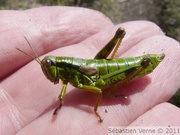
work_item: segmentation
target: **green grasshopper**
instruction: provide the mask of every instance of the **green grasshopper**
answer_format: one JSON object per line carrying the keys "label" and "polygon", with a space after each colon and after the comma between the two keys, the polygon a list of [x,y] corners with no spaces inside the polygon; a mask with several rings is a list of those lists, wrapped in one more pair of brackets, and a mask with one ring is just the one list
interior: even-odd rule
{"label": "green grasshopper", "polygon": [[[125,35],[125,29],[119,28],[116,32],[114,37],[109,41],[105,47],[101,49],[93,59],[86,59],[70,57],[62,57],[48,56],[44,57],[41,61],[38,56],[25,37],[29,45],[35,56],[35,57],[32,56],[17,48],[20,51],[24,53],[37,61],[41,66],[43,72],[47,79],[48,79],[55,84],[59,83],[60,78],[62,82],[62,89],[58,97],[60,102],[59,106],[55,109],[53,114],[57,114],[57,111],[62,107],[64,96],[65,98],[67,85],[69,83],[75,87],[97,94],[97,97],[94,108],[94,111],[100,122],[104,121],[103,120],[97,111],[98,107],[102,94],[102,90],[105,89],[110,88],[107,93],[110,94],[116,89],[137,78],[141,77],[150,73],[154,70],[163,59],[166,55],[164,53],[160,54],[147,54],[142,56],[125,58],[113,58],[122,41]],[[112,51],[112,55],[108,60],[107,58]]]}

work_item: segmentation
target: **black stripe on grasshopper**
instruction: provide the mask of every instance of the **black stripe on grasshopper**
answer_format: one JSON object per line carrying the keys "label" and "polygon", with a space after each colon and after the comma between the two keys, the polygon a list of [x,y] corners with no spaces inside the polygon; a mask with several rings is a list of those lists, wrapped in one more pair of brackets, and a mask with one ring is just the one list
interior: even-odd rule
{"label": "black stripe on grasshopper", "polygon": [[[67,84],[69,83],[75,87],[97,94],[97,97],[94,108],[94,111],[100,122],[103,121],[99,114],[97,110],[102,94],[102,89],[111,87],[109,94],[113,91],[122,86],[130,81],[145,75],[153,71],[163,59],[166,56],[163,54],[149,54],[141,56],[136,57],[124,58],[113,58],[126,32],[120,28],[116,31],[115,35],[106,46],[98,52],[94,59],[85,59],[70,57],[63,57],[47,56],[42,60],[39,59],[38,56],[30,45],[28,41],[27,41],[30,47],[35,54],[35,58],[26,53],[19,49],[18,50],[26,54],[36,60],[40,64],[44,74],[46,77],[48,79],[55,84],[59,82],[59,78],[62,82],[62,89],[58,97],[60,102],[59,106],[55,109],[54,114],[56,114],[58,110],[62,107],[64,96],[65,98]],[[113,51],[110,59],[106,59],[109,54]]]}

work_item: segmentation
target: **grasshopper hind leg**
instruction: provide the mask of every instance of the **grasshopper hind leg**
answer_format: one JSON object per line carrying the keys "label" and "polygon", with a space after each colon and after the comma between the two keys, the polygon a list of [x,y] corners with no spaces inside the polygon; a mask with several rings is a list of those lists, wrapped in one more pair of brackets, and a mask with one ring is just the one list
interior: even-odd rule
{"label": "grasshopper hind leg", "polygon": [[113,95],[112,92],[118,88],[119,88],[124,85],[131,81],[135,77],[141,72],[145,70],[146,70],[146,69],[150,64],[150,59],[146,57],[147,58],[143,58],[141,63],[138,67],[130,69],[128,69],[133,71],[129,73],[127,72],[126,76],[128,76],[122,80],[121,81],[120,83],[116,83],[118,84],[114,86],[106,93],[109,95]]}
{"label": "grasshopper hind leg", "polygon": [[[114,58],[115,55],[121,43],[123,38],[124,38],[125,34],[125,30],[121,28],[118,28],[114,36],[107,44],[107,45],[104,46],[97,54],[94,58],[95,59],[106,59],[109,55],[111,52],[112,52],[112,55],[110,57],[111,59]],[[112,51],[113,50],[113,53]]]}

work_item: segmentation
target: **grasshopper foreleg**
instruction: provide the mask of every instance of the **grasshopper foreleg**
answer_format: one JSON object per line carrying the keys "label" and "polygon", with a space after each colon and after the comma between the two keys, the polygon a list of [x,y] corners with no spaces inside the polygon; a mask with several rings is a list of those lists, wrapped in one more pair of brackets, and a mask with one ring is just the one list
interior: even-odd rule
{"label": "grasshopper foreleg", "polygon": [[102,95],[102,90],[94,86],[90,86],[81,84],[79,81],[78,77],[75,77],[75,81],[78,88],[91,92],[92,92],[98,95],[98,96],[95,103],[94,110],[94,111],[96,115],[99,119],[99,122],[103,122],[103,120],[97,111],[98,106]]}
{"label": "grasshopper foreleg", "polygon": [[56,115],[58,110],[60,110],[62,106],[64,97],[65,97],[67,85],[68,84],[63,82],[63,84],[61,92],[59,96],[58,97],[60,102],[58,107],[55,109],[53,114]]}
{"label": "grasshopper foreleg", "polygon": [[79,88],[84,89],[84,90],[92,92],[98,95],[98,96],[95,103],[94,110],[94,111],[96,115],[99,119],[99,122],[103,122],[103,120],[97,111],[98,106],[101,98],[102,96],[102,90],[96,87],[92,86],[81,85]]}

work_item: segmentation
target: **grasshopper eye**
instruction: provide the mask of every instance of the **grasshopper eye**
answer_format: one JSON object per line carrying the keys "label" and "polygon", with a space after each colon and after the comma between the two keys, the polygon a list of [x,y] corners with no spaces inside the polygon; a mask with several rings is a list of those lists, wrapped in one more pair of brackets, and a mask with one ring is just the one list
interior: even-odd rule
{"label": "grasshopper eye", "polygon": [[50,67],[52,64],[50,59],[47,59],[43,61],[43,65],[46,67]]}

